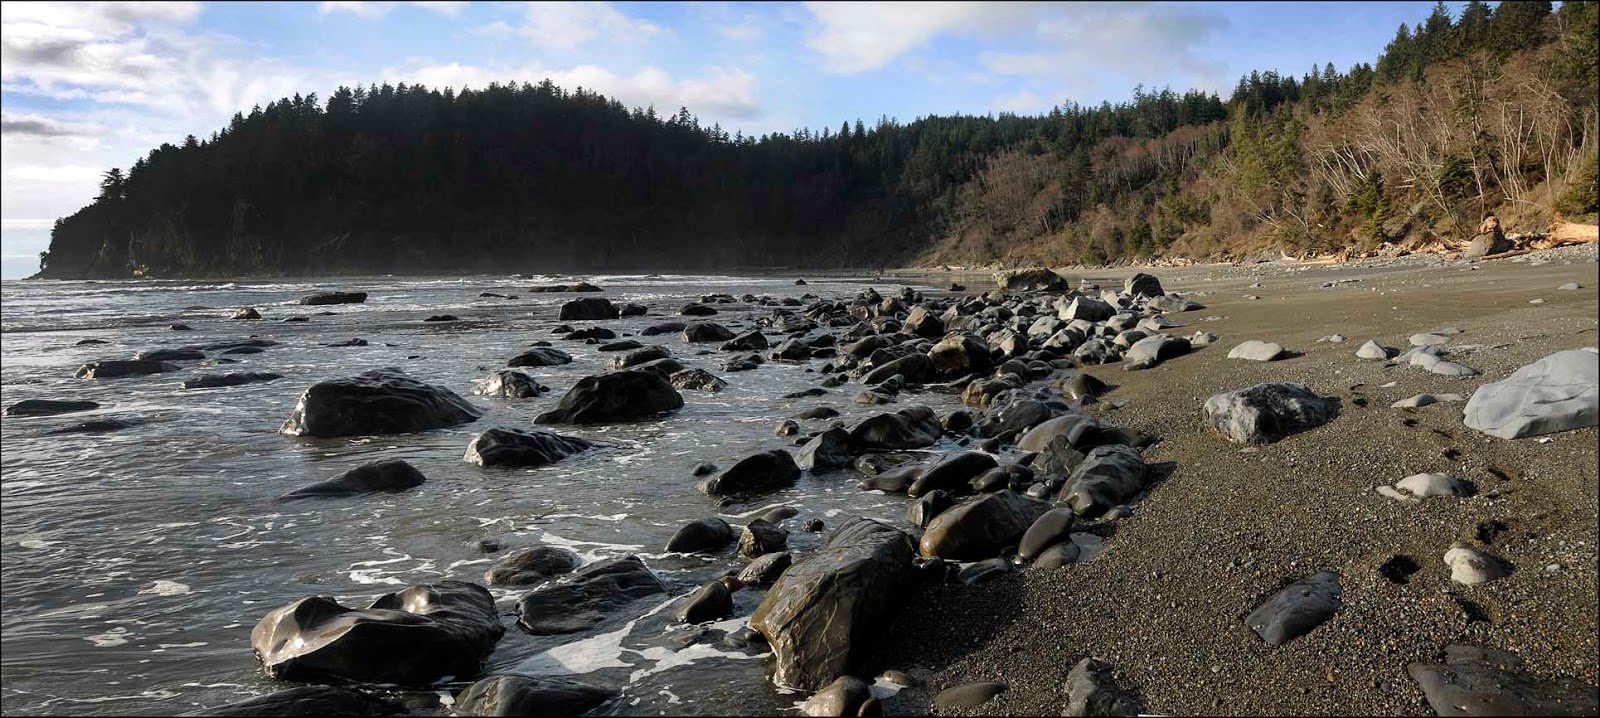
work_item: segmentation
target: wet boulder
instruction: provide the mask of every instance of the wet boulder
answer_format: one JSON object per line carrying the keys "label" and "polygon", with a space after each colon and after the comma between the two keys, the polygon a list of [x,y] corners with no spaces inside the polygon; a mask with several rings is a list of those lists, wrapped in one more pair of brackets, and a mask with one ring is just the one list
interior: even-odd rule
{"label": "wet boulder", "polygon": [[93,410],[100,407],[99,403],[91,401],[79,401],[30,399],[17,402],[6,408],[4,412],[5,416],[47,416]]}
{"label": "wet boulder", "polygon": [[724,326],[713,322],[696,322],[687,324],[682,331],[680,338],[683,343],[726,342],[732,340],[735,336],[733,332]]}
{"label": "wet boulder", "polygon": [[276,678],[297,681],[339,679],[361,682],[427,686],[447,676],[469,676],[478,673],[485,658],[504,632],[489,591],[478,585],[458,581],[416,585],[378,598],[365,609],[350,609],[325,596],[307,598],[266,614],[251,632],[252,647],[268,673]]}
{"label": "wet boulder", "polygon": [[677,530],[669,540],[665,548],[667,552],[695,553],[714,552],[735,540],[731,527],[723,520],[715,517],[706,517],[689,523]]}
{"label": "wet boulder", "polygon": [[842,429],[832,428],[819,434],[808,441],[802,446],[796,458],[796,465],[803,471],[821,472],[850,465],[850,433]]}
{"label": "wet boulder", "polygon": [[464,461],[484,467],[534,467],[547,465],[593,447],[591,443],[581,438],[566,436],[543,430],[526,430],[510,428],[492,428],[476,435],[469,444],[463,457]]}
{"label": "wet boulder", "polygon": [[971,451],[943,457],[938,461],[925,469],[908,489],[908,495],[914,498],[935,490],[941,490],[953,493],[965,493],[968,483],[975,477],[998,466],[994,456],[983,452]]}
{"label": "wet boulder", "polygon": [[630,369],[585,377],[577,382],[563,397],[554,410],[540,414],[535,419],[535,423],[557,423],[590,424],[624,422],[647,418],[677,410],[683,406],[682,395],[659,373],[635,369]]}
{"label": "wet boulder", "polygon": [[301,298],[297,303],[301,305],[314,306],[355,303],[364,303],[369,295],[365,292],[334,292],[317,293]]}
{"label": "wet boulder", "polygon": [[1600,422],[1600,354],[1585,350],[1568,350],[1554,353],[1519,369],[1505,380],[1484,384],[1474,393],[1464,409],[1464,422],[1468,427],[1502,439],[1516,439],[1596,425]]}
{"label": "wet boulder", "polygon": [[844,717],[854,717],[860,715],[864,706],[874,698],[870,684],[863,679],[853,676],[842,676],[814,694],[803,703],[800,710],[801,714],[813,718]]}
{"label": "wet boulder", "polygon": [[748,523],[741,533],[738,545],[738,553],[747,558],[756,558],[765,554],[782,552],[786,549],[788,532],[780,526],[764,519],[758,518]]}
{"label": "wet boulder", "polygon": [[1124,293],[1132,296],[1155,297],[1164,295],[1164,291],[1160,282],[1156,277],[1143,273],[1135,273],[1126,279],[1124,283]]}
{"label": "wet boulder", "polygon": [[262,318],[259,312],[253,307],[242,307],[232,312],[228,318],[238,320],[257,320]]}
{"label": "wet boulder", "polygon": [[948,492],[941,490],[933,490],[921,495],[908,506],[906,514],[907,521],[918,528],[926,528],[940,514],[947,510],[955,504],[955,500]]}
{"label": "wet boulder", "polygon": [[589,565],[562,578],[559,582],[543,586],[523,596],[517,603],[518,626],[535,635],[563,635],[588,630],[638,600],[665,593],[666,587],[637,556],[630,555]]}
{"label": "wet boulder", "polygon": [[559,311],[558,321],[606,320],[619,318],[620,314],[619,310],[607,299],[598,297],[585,297],[571,300],[563,304]]}
{"label": "wet boulder", "polygon": [[1263,444],[1276,442],[1290,435],[1326,424],[1337,415],[1337,406],[1334,401],[1318,397],[1304,384],[1289,382],[1258,384],[1247,388],[1218,393],[1207,399],[1202,409],[1210,425],[1230,441],[1241,444]]}
{"label": "wet boulder", "polygon": [[426,480],[424,475],[407,461],[396,459],[391,459],[367,463],[350,470],[336,478],[308,485],[283,494],[278,500],[287,500],[314,497],[338,497],[369,493],[399,493],[423,484]]}
{"label": "wet boulder", "polygon": [[569,550],[553,546],[540,545],[514,551],[495,563],[484,575],[484,582],[492,586],[531,586],[573,571],[582,564],[581,557]]}
{"label": "wet boulder", "polygon": [[942,428],[937,417],[931,409],[921,406],[915,406],[893,413],[878,414],[863,420],[850,429],[851,445],[858,450],[903,450],[923,448],[936,444],[942,434]]}
{"label": "wet boulder", "polygon": [[1083,461],[1077,465],[1057,501],[1072,508],[1080,517],[1095,518],[1116,506],[1124,503],[1139,493],[1144,487],[1145,465],[1138,451],[1130,446],[1113,444],[1096,447],[1090,450]]}
{"label": "wet boulder", "polygon": [[714,392],[720,391],[729,385],[726,381],[706,370],[698,368],[689,368],[673,372],[669,377],[669,381],[675,389]]}
{"label": "wet boulder", "polygon": [[988,344],[970,334],[962,333],[952,333],[941,340],[930,349],[927,355],[935,374],[945,377],[962,376],[968,374],[984,374],[990,371],[993,365]]}
{"label": "wet boulder", "polygon": [[75,374],[78,379],[107,379],[179,371],[180,367],[167,361],[147,360],[101,360],[82,365]]}
{"label": "wet boulder", "polygon": [[100,419],[77,423],[45,432],[48,435],[58,435],[88,433],[102,433],[121,430],[135,426],[143,422],[138,420],[118,419]]}
{"label": "wet boulder", "polygon": [[625,369],[649,362],[670,357],[671,353],[666,347],[658,345],[652,345],[637,348],[620,357],[615,357],[610,360],[610,369]]}
{"label": "wet boulder", "polygon": [[318,382],[304,392],[289,417],[280,428],[281,433],[296,436],[325,437],[410,433],[453,426],[474,421],[482,415],[481,410],[450,390],[420,382],[397,369],[385,368],[365,372],[355,376]]}
{"label": "wet boulder", "polygon": [[186,389],[221,388],[239,386],[254,383],[268,382],[283,378],[283,375],[271,372],[238,372],[215,375],[208,375],[187,380],[181,383],[179,388]]}
{"label": "wet boulder", "polygon": [[404,707],[356,690],[331,686],[313,685],[293,688],[226,705],[184,713],[185,716],[221,716],[243,718],[271,718],[283,716],[301,716],[321,718],[325,716],[400,716],[406,713]]}
{"label": "wet boulder", "polygon": [[914,552],[910,538],[895,528],[867,519],[851,518],[835,530],[823,547],[791,566],[775,583],[751,618],[750,626],[766,638],[774,653],[774,680],[778,685],[817,691],[859,666],[870,644],[880,639],[888,618],[901,607]]}
{"label": "wet boulder", "polygon": [[582,715],[618,695],[613,689],[563,678],[544,676],[535,678],[518,675],[501,675],[482,679],[470,685],[456,697],[454,706],[457,716],[575,716]]}
{"label": "wet boulder", "polygon": [[917,352],[887,362],[873,369],[861,377],[861,382],[866,385],[880,384],[896,374],[900,375],[910,382],[922,382],[932,378],[935,374],[934,365],[928,355]]}
{"label": "wet boulder", "polygon": [[676,333],[682,331],[686,326],[686,322],[676,321],[669,321],[660,323],[647,327],[640,331],[640,336],[651,336]]}
{"label": "wet boulder", "polygon": [[742,584],[761,588],[770,587],[793,562],[793,554],[786,551],[762,554],[752,561],[740,571],[737,577]]}
{"label": "wet boulder", "polygon": [[515,369],[499,369],[475,384],[471,394],[482,396],[510,399],[536,398],[543,392],[549,391],[548,387],[540,385],[532,374]]}
{"label": "wet boulder", "polygon": [[190,348],[176,348],[145,351],[135,354],[134,359],[144,361],[193,361],[205,359],[205,353],[198,349]]}
{"label": "wet boulder", "polygon": [[1077,519],[1077,514],[1069,508],[1054,508],[1040,515],[1028,528],[1021,537],[1017,553],[1018,557],[1028,560],[1035,560],[1048,548],[1070,540],[1070,533]]}
{"label": "wet boulder", "polygon": [[1278,592],[1250,613],[1244,622],[1269,645],[1278,646],[1308,633],[1328,620],[1341,608],[1341,587],[1338,575],[1330,572],[1319,572]]}
{"label": "wet boulder", "polygon": [[773,449],[746,457],[716,476],[709,479],[701,485],[702,491],[711,496],[726,496],[769,491],[793,485],[800,475],[800,470],[791,454],[783,449]]}
{"label": "wet boulder", "polygon": [[724,581],[719,580],[705,583],[680,601],[673,615],[675,622],[693,624],[714,621],[730,616],[733,610],[732,592]]}
{"label": "wet boulder", "polygon": [[911,334],[927,338],[936,338],[944,335],[945,331],[944,323],[939,317],[924,307],[919,305],[911,309],[904,323],[904,330]]}
{"label": "wet boulder", "polygon": [[532,347],[518,354],[507,362],[507,367],[535,367],[554,366],[566,364],[572,361],[571,355],[561,350],[550,347]]}
{"label": "wet boulder", "polygon": [[770,344],[765,335],[758,330],[751,330],[735,336],[720,346],[722,351],[760,351],[769,348]]}
{"label": "wet boulder", "polygon": [[938,515],[926,529],[919,544],[920,554],[926,558],[940,558],[953,561],[976,561],[998,556],[1004,548],[1015,545],[1033,523],[1050,508],[1046,505],[1006,489],[970,499]]}

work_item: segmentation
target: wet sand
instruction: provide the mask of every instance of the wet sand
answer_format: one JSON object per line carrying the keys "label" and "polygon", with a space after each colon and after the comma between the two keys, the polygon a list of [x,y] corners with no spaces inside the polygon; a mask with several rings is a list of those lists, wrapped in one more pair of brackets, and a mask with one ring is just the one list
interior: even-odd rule
{"label": "wet sand", "polygon": [[[1010,690],[968,714],[1060,715],[1067,702],[1064,679],[1077,660],[1090,655],[1111,663],[1117,684],[1141,697],[1145,712],[1163,714],[1432,714],[1406,664],[1440,660],[1447,644],[1509,649],[1539,678],[1568,676],[1597,684],[1597,535],[1600,531],[1596,465],[1600,436],[1594,428],[1514,441],[1491,438],[1463,426],[1460,402],[1394,410],[1390,403],[1421,393],[1470,393],[1554,351],[1597,344],[1595,245],[1542,252],[1547,264],[1502,259],[1473,265],[1420,258],[1304,269],[1268,265],[1145,270],[1207,308],[1172,316],[1189,325],[1169,332],[1179,337],[1206,330],[1221,337],[1214,344],[1146,371],[1125,372],[1113,364],[1086,371],[1118,387],[1090,409],[1104,420],[1164,437],[1144,454],[1156,478],[1130,517],[1088,524],[1105,542],[1105,551],[1090,561],[1057,570],[1023,569],[988,584],[918,586],[862,672],[904,669],[929,681],[886,700],[886,714],[922,714],[935,691],[968,681],[999,680]],[[1233,445],[1205,427],[1200,406],[1210,394],[1268,381],[1297,381],[1342,402],[1341,416],[1324,426],[1254,449]],[[1342,580],[1344,608],[1310,635],[1270,648],[1245,626],[1242,617],[1281,587],[1318,571],[1336,571]],[[1452,326],[1461,329],[1449,358],[1482,371],[1476,378],[1444,377],[1414,367],[1356,359],[1355,350],[1368,339],[1404,350],[1411,334]],[[1374,488],[1420,472],[1449,472],[1476,485],[1476,496],[1403,503],[1378,495]],[[1513,566],[1509,577],[1476,587],[1454,584],[1442,556],[1457,539],[1476,543]],[[1248,338],[1276,342],[1302,355],[1266,364],[1225,358],[1229,349]],[[1397,554],[1413,558],[1420,568],[1404,585],[1382,576],[1376,567]],[[1091,280],[1119,280],[1127,271],[1090,273]],[[946,275],[976,291],[975,275]],[[1336,332],[1349,338],[1343,343],[1316,342]],[[1360,279],[1329,288],[1321,284],[1338,279]],[[1582,290],[1556,290],[1574,280]]]}

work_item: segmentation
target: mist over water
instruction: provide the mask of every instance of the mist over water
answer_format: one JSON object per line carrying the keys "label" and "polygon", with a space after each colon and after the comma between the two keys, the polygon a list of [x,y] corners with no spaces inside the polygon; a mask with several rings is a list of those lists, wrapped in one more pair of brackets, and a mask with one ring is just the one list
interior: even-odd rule
{"label": "mist over water", "polygon": [[[611,354],[550,334],[560,304],[578,295],[645,303],[651,314],[601,323],[624,336],[664,320],[705,293],[849,298],[869,284],[854,280],[722,277],[630,275],[512,279],[501,277],[239,281],[4,282],[1,381],[6,405],[30,398],[94,400],[98,410],[52,417],[6,417],[0,429],[0,496],[3,500],[0,707],[5,713],[168,714],[228,703],[297,685],[266,678],[250,650],[250,630],[266,611],[318,593],[355,606],[412,583],[454,579],[477,581],[498,556],[478,549],[479,540],[498,537],[508,549],[541,543],[566,546],[591,561],[637,553],[669,584],[656,606],[569,637],[533,637],[514,629],[514,601],[527,589],[495,590],[509,629],[488,662],[487,671],[572,675],[624,692],[598,712],[618,714],[777,712],[804,698],[771,687],[757,650],[742,653],[688,638],[703,628],[669,625],[670,601],[743,562],[728,550],[714,558],[667,555],[662,547],[679,525],[715,514],[737,527],[765,508],[786,503],[802,510],[789,526],[791,550],[815,549],[823,537],[797,529],[812,517],[834,526],[849,514],[904,524],[904,498],[857,490],[851,470],[804,476],[792,489],[721,509],[696,490],[689,469],[706,460],[725,467],[749,453],[792,445],[772,432],[780,418],[820,404],[841,410],[843,422],[920,402],[946,412],[957,398],[940,394],[905,395],[887,407],[857,407],[852,384],[803,400],[780,395],[818,385],[822,362],[765,364],[753,371],[726,373],[715,344],[682,344],[675,333],[638,339],[667,346],[686,365],[710,370],[730,382],[722,393],[684,391],[686,407],[666,419],[608,426],[548,428],[596,441],[603,447],[539,469],[482,469],[461,460],[472,434],[493,426],[527,427],[581,377],[602,371]],[[389,365],[468,397],[487,414],[472,425],[408,435],[305,440],[276,433],[303,390],[315,382]],[[244,339],[253,335],[280,343],[225,367],[186,362],[179,373],[83,382],[72,373],[88,360],[131,357],[139,351]],[[394,458],[412,462],[429,480],[406,493],[277,503],[274,497],[370,461]],[[473,384],[537,339],[573,354],[571,365],[529,369],[553,392],[521,402],[469,396]],[[231,371],[272,371],[285,379],[224,389],[179,390],[183,379]],[[367,304],[308,308],[288,302],[326,288],[368,291]],[[102,418],[138,419],[138,426],[113,433],[44,436],[49,429]],[[720,303],[714,320],[740,332],[772,308]],[[605,287],[603,295],[528,294],[528,286],[582,280]],[[730,631],[747,621],[763,592],[736,593],[735,617],[714,627]],[[225,318],[240,306],[255,306],[266,319],[244,322]],[[356,336],[370,342],[364,347],[325,347]],[[425,316],[449,313],[460,322],[424,323]],[[515,300],[478,298],[483,291],[521,295]],[[292,315],[309,316],[304,324],[278,321]],[[76,347],[86,337],[111,343]],[[886,295],[900,285],[877,282]],[[176,321],[195,331],[168,331]]]}

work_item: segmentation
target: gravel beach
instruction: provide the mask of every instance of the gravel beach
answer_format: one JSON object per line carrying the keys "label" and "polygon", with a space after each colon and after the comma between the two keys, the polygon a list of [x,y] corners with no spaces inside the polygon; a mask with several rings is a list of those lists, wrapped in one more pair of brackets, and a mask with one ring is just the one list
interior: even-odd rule
{"label": "gravel beach", "polygon": [[[1085,370],[1116,387],[1089,409],[1104,420],[1162,437],[1144,456],[1156,478],[1129,516],[1079,525],[1105,541],[1102,554],[1060,569],[1027,568],[987,583],[919,585],[868,662],[865,676],[899,668],[927,681],[884,700],[885,714],[925,714],[936,691],[971,681],[1003,681],[1009,690],[978,707],[938,712],[976,715],[1060,715],[1067,704],[1066,675],[1080,659],[1092,656],[1111,664],[1115,683],[1155,714],[1432,714],[1407,664],[1442,660],[1446,646],[1461,644],[1514,652],[1534,679],[1575,678],[1593,689],[1597,681],[1597,430],[1589,428],[1512,441],[1492,438],[1463,426],[1461,402],[1397,410],[1391,403],[1422,393],[1471,395],[1473,391],[1555,351],[1597,344],[1596,246],[1586,245],[1473,264],[1428,258],[1302,268],[1277,264],[1154,270],[1166,287],[1207,305],[1175,316],[1188,326],[1168,333],[1212,332],[1218,341],[1148,371],[1124,372],[1115,364]],[[1227,442],[1206,425],[1200,406],[1211,394],[1270,381],[1299,381],[1341,404],[1336,420],[1275,443],[1246,448]],[[1244,616],[1285,586],[1322,570],[1340,575],[1344,606],[1326,623],[1288,644],[1269,647],[1246,626]],[[1394,362],[1358,360],[1355,350],[1368,340],[1404,350],[1413,334],[1455,327],[1450,358],[1482,372],[1477,376],[1451,378]],[[1443,556],[1454,541],[1468,541],[1510,564],[1509,577],[1473,587],[1454,583]],[[1473,484],[1473,495],[1402,503],[1374,489],[1423,472],[1448,472]],[[1227,349],[1250,338],[1280,343],[1292,356],[1272,363],[1229,359]],[[1122,275],[1090,275],[1107,286]],[[1317,341],[1338,333],[1343,342]]]}

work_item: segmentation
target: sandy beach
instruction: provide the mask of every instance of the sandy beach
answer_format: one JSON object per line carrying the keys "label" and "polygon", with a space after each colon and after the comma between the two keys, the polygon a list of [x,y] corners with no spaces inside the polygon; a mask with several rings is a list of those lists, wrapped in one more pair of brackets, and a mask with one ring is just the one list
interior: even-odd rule
{"label": "sandy beach", "polygon": [[[1463,426],[1460,402],[1397,410],[1390,403],[1424,392],[1464,395],[1555,351],[1596,345],[1595,245],[1472,264],[1428,258],[1300,268],[1278,264],[1152,270],[1167,287],[1207,306],[1175,316],[1189,325],[1170,334],[1211,331],[1219,341],[1148,371],[1123,372],[1117,364],[1085,369],[1116,388],[1089,409],[1103,420],[1161,436],[1144,457],[1157,477],[1128,517],[1087,524],[1106,546],[1093,560],[1059,569],[1028,568],[981,585],[922,585],[902,608],[863,674],[900,668],[927,681],[885,700],[885,714],[923,714],[937,690],[970,681],[1000,681],[1009,689],[970,714],[1062,714],[1067,673],[1081,658],[1094,656],[1112,665],[1116,684],[1139,697],[1147,714],[1431,714],[1408,663],[1441,660],[1446,645],[1461,644],[1511,651],[1536,679],[1575,678],[1591,687],[1597,683],[1597,430],[1591,428],[1514,441],[1491,438]],[[1269,381],[1297,381],[1342,402],[1338,419],[1276,443],[1242,450],[1205,426],[1200,405],[1213,393]],[[1279,589],[1320,570],[1340,574],[1344,606],[1330,621],[1298,640],[1271,648],[1246,627],[1243,616]],[[1357,360],[1354,350],[1368,339],[1404,349],[1413,333],[1456,327],[1451,358],[1481,371],[1476,377],[1446,377],[1391,362]],[[1405,503],[1379,495],[1374,488],[1420,472],[1449,472],[1476,485],[1473,497]],[[1471,587],[1453,583],[1442,555],[1459,539],[1483,547],[1513,566],[1506,579]],[[1277,342],[1300,356],[1261,363],[1226,359],[1227,349],[1249,338]],[[1411,558],[1418,568],[1401,584],[1377,570],[1397,555]],[[1091,274],[1104,285],[1135,270]],[[1342,344],[1317,340],[1333,333],[1348,337]]]}

